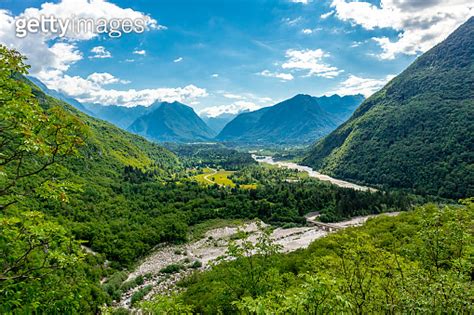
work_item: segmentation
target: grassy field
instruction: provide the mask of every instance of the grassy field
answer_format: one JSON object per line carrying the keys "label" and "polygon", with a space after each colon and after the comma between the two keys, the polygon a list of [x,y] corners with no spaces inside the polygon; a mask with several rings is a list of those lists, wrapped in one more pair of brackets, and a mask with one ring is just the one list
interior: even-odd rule
{"label": "grassy field", "polygon": [[[236,172],[231,171],[221,170],[216,170],[208,168],[204,168],[203,173],[192,177],[201,184],[206,185],[212,185],[217,184],[223,186],[234,188],[237,185],[228,177]],[[240,185],[241,188],[248,189],[256,189],[256,184],[249,184],[245,185]]]}
{"label": "grassy field", "polygon": [[234,187],[235,187],[235,183],[230,179],[227,177],[233,174],[235,172],[223,170],[216,170],[208,168],[204,168],[203,173],[195,176],[193,178],[200,183],[206,185],[210,185],[217,184],[221,186]]}
{"label": "grassy field", "polygon": [[243,184],[239,186],[242,188],[245,189],[255,189],[257,188],[257,184]]}

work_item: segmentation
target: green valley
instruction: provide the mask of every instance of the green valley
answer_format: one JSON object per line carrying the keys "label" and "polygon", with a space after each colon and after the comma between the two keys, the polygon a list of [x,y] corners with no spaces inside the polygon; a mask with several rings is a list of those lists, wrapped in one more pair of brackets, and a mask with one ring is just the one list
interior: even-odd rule
{"label": "green valley", "polygon": [[[337,0],[326,2],[302,0],[202,3],[135,1],[131,9],[114,0],[33,2],[4,1],[0,9],[0,314],[147,314],[474,314],[474,23],[473,6],[465,1],[391,1]],[[69,21],[103,19],[110,28],[117,22],[118,37],[94,29],[54,31],[56,24],[40,29],[48,18]],[[127,30],[128,22],[143,22],[143,33],[139,23]]]}

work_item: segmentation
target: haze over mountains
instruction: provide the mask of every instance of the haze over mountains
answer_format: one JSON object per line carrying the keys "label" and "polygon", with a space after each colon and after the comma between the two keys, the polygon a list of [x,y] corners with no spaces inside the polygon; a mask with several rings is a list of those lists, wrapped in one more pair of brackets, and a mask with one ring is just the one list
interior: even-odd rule
{"label": "haze over mountains", "polygon": [[48,88],[45,84],[35,77],[32,76],[28,76],[28,79],[32,82],[42,91],[46,94],[50,96],[65,102],[74,107],[82,112],[92,116],[95,116],[93,112],[89,111],[88,108],[81,103],[75,99],[55,90],[51,89]]}
{"label": "haze over mountains", "polygon": [[472,17],[444,41],[425,53],[381,90],[370,97],[359,107],[350,119],[325,138],[317,143],[305,160],[306,164],[338,177],[389,186],[409,188],[421,193],[436,194],[453,198],[460,198],[474,195],[474,18]]}
{"label": "haze over mountains", "polygon": [[112,123],[117,126],[121,128],[126,130],[136,119],[142,116],[156,108],[156,104],[148,107],[142,106],[128,107],[112,105],[106,106],[101,105],[97,104],[84,104],[84,106],[94,117],[102,119]]}
{"label": "haze over mountains", "polygon": [[220,133],[225,126],[239,114],[225,113],[223,113],[219,115],[214,117],[204,116],[206,115],[201,115],[201,117],[204,121],[216,134]]}

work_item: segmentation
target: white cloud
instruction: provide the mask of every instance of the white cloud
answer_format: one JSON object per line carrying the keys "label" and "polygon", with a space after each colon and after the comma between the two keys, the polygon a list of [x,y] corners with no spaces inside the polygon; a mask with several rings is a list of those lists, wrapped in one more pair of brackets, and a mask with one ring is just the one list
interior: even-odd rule
{"label": "white cloud", "polygon": [[239,100],[244,98],[244,96],[230,93],[225,93],[222,95],[226,98],[231,99],[239,99]]}
{"label": "white cloud", "polygon": [[173,60],[174,63],[178,63],[182,61],[184,59],[182,57],[178,57],[178,58]]}
{"label": "white cloud", "polygon": [[314,32],[310,29],[303,29],[302,32],[303,34],[307,34],[308,35],[313,33]]}
{"label": "white cloud", "polygon": [[[44,3],[38,8],[28,8],[16,16],[6,10],[0,10],[0,42],[8,47],[16,49],[28,58],[27,63],[31,65],[30,73],[39,77],[58,77],[68,70],[70,66],[83,58],[82,54],[77,48],[76,42],[95,38],[97,34],[90,32],[73,33],[71,28],[60,40],[59,34],[50,32],[42,33],[29,33],[25,39],[16,37],[15,21],[19,19],[32,18],[38,19],[42,16],[52,16],[63,19],[77,18],[92,19],[104,18],[109,19],[145,19],[147,29],[164,29],[156,21],[144,13],[128,8],[122,8],[105,0],[62,0],[56,3],[48,2]],[[108,51],[97,48],[91,52],[95,53],[92,58],[105,58],[111,56]]]}
{"label": "white cloud", "polygon": [[77,99],[81,102],[88,103],[96,103],[104,105],[134,106],[139,105],[149,106],[156,101],[168,101],[191,102],[197,99],[208,95],[206,90],[192,85],[188,85],[184,87],[172,88],[156,88],[139,90],[131,89],[125,90],[107,89],[102,86],[114,83],[120,83],[125,84],[130,82],[121,80],[108,73],[94,73],[90,75],[85,79],[78,76],[63,75],[60,71],[55,73],[49,72],[39,74],[38,78],[44,82],[49,88],[59,91]]}
{"label": "white cloud", "polygon": [[91,58],[97,58],[101,59],[106,58],[111,58],[112,56],[110,52],[106,50],[107,49],[103,46],[96,46],[89,51],[95,54],[88,57]]}
{"label": "white cloud", "polygon": [[387,37],[377,37],[373,38],[383,50],[377,57],[383,59],[394,59],[397,54],[413,55],[426,51],[444,39],[457,27],[473,15],[474,7],[472,0],[382,0],[379,7],[368,2],[360,1],[333,0],[331,5],[335,10],[337,18],[358,25],[368,30],[379,28],[388,28],[398,31],[398,37],[393,41]]}
{"label": "white cloud", "polygon": [[[77,18],[90,19],[96,21],[101,18],[108,20],[115,19],[126,19],[135,20],[140,19],[145,21],[146,28],[160,30],[166,29],[166,27],[159,25],[157,21],[146,14],[129,8],[124,9],[116,5],[105,0],[62,0],[57,3],[47,2],[43,3],[39,9],[31,7],[26,9],[18,18],[38,18],[41,16],[53,16],[65,20],[73,17]],[[97,36],[93,29],[82,29],[77,33],[71,26],[66,33],[66,38],[76,40],[87,40]],[[44,35],[49,38],[54,38],[59,35],[50,32]]]}
{"label": "white cloud", "polygon": [[219,76],[219,74],[215,73],[210,76],[214,78],[220,77]]}
{"label": "white cloud", "polygon": [[263,70],[262,72],[258,73],[259,75],[267,77],[277,78],[283,81],[287,81],[295,79],[293,75],[289,73],[285,73],[271,72],[268,70]]}
{"label": "white cloud", "polygon": [[282,19],[282,23],[283,23],[291,27],[296,25],[303,21],[303,18],[301,17],[297,17],[292,19],[287,17]]}
{"label": "white cloud", "polygon": [[336,11],[332,10],[328,12],[320,15],[321,20],[322,19],[326,19],[335,13],[335,12]]}
{"label": "white cloud", "polygon": [[16,17],[6,10],[0,10],[0,42],[8,47],[13,48],[19,51],[28,58],[28,62],[31,66],[30,73],[36,73],[48,70],[55,70],[66,71],[72,63],[76,62],[82,59],[82,54],[77,50],[77,46],[73,43],[60,42],[52,43],[48,45],[46,36],[43,34],[30,34],[25,38],[22,39],[15,36],[15,21]]}
{"label": "white cloud", "polygon": [[334,90],[327,93],[328,95],[331,94],[347,95],[362,94],[366,97],[370,96],[375,92],[379,90],[389,81],[395,77],[394,75],[388,75],[382,79],[364,78],[353,75],[349,75],[347,79],[340,83],[338,87]]}
{"label": "white cloud", "polygon": [[263,107],[249,101],[237,101],[233,103],[228,105],[224,105],[205,108],[199,111],[199,116],[210,117],[215,117],[219,116],[223,114],[238,114],[245,111],[254,111],[259,109]]}
{"label": "white cloud", "polygon": [[116,78],[116,77],[109,73],[93,73],[87,77],[87,81],[88,80],[100,85],[104,85],[116,83],[128,84],[131,81],[123,80]]}
{"label": "white cloud", "polygon": [[331,66],[321,61],[329,55],[320,49],[312,50],[309,49],[301,50],[288,49],[286,52],[287,61],[281,65],[283,69],[302,70],[307,70],[308,72],[306,76],[317,76],[327,78],[333,78],[339,75],[343,71],[338,69],[337,67]]}
{"label": "white cloud", "polygon": [[206,117],[216,117],[223,114],[237,114],[246,111],[254,111],[264,107],[269,106],[276,103],[272,98],[259,96],[252,93],[231,93],[226,91],[221,90],[215,92],[221,95],[226,98],[233,100],[232,103],[224,105],[208,107],[200,110],[199,115]]}
{"label": "white cloud", "polygon": [[134,49],[133,54],[142,55],[142,56],[146,55],[146,51],[144,50],[135,50]]}
{"label": "white cloud", "polygon": [[[122,8],[105,0],[62,0],[56,4],[48,2],[41,5],[40,9],[34,8],[28,8],[18,16],[14,16],[11,12],[0,9],[0,42],[18,50],[28,58],[27,63],[31,65],[31,74],[37,77],[50,88],[62,92],[83,102],[99,103],[105,105],[115,104],[124,106],[149,105],[156,101],[194,101],[198,98],[207,96],[207,91],[192,84],[183,87],[169,88],[154,88],[139,90],[131,89],[125,90],[107,89],[103,87],[109,84],[118,83],[127,84],[129,81],[119,79],[108,73],[92,73],[86,79],[79,76],[71,76],[65,73],[72,65],[83,58],[82,54],[77,48],[76,42],[91,39],[97,35],[92,33],[83,33],[79,34],[69,33],[60,41],[57,34],[47,33],[28,34],[26,39],[20,39],[15,36],[15,19],[26,17],[37,18],[41,15],[48,16],[53,15],[59,18],[69,18],[73,15],[78,18],[93,18],[121,19],[128,18],[133,20],[140,18],[146,20],[148,30],[152,29],[161,30],[166,28],[144,13],[128,8]],[[108,55],[107,51],[98,46],[90,52],[104,56]],[[143,55],[147,53],[143,50],[138,50],[134,52]],[[127,62],[134,61],[130,58]]]}
{"label": "white cloud", "polygon": [[[15,21],[19,19],[38,19],[42,16],[53,16],[63,19],[69,19],[73,16],[77,18],[94,19],[103,18],[110,19],[114,18],[121,19],[142,19],[146,21],[147,29],[163,29],[156,21],[147,15],[129,8],[125,9],[104,0],[97,0],[93,1],[85,0],[63,0],[57,3],[45,2],[38,8],[29,7],[15,17],[11,12],[4,10],[0,10],[0,42],[8,46],[15,48],[28,57],[29,62],[32,66],[31,73],[36,73],[40,71],[54,70],[57,64],[67,65],[68,60],[63,60],[63,56],[50,49],[57,44],[59,34],[50,32],[42,33],[29,33],[26,38],[21,39],[15,36]],[[68,31],[62,39],[70,41],[62,44],[75,47],[72,41],[83,40],[87,40],[97,36],[97,34],[90,32],[73,33],[72,28],[68,28]]]}
{"label": "white cloud", "polygon": [[126,62],[130,63],[135,61],[135,59],[125,59],[125,63]]}
{"label": "white cloud", "polygon": [[82,55],[81,53],[74,44],[64,43],[60,42],[56,43],[49,48],[49,52],[50,52],[56,57],[52,61],[51,68],[62,71],[66,71],[69,69],[70,65],[82,59]]}
{"label": "white cloud", "polygon": [[289,0],[293,3],[296,3],[307,4],[311,1],[309,0]]}

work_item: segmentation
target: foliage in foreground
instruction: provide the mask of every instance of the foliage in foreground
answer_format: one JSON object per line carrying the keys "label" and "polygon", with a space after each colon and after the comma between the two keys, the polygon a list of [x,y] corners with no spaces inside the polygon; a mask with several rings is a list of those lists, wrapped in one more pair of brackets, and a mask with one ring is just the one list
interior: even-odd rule
{"label": "foliage in foreground", "polygon": [[152,313],[160,315],[161,305],[170,310],[170,304],[180,308],[185,306],[194,312],[207,314],[216,313],[275,314],[340,313],[473,313],[474,291],[472,275],[474,264],[473,230],[474,224],[474,205],[471,200],[464,206],[438,206],[430,204],[417,208],[414,212],[403,213],[395,217],[381,217],[369,220],[365,227],[351,228],[316,241],[307,249],[284,255],[274,253],[275,247],[269,244],[255,256],[248,257],[245,245],[231,248],[235,260],[215,266],[211,271],[198,273],[182,283],[186,288],[185,292],[171,298],[159,297],[143,306]]}
{"label": "foliage in foreground", "polygon": [[70,202],[66,192],[80,188],[63,179],[64,169],[57,162],[76,154],[83,143],[84,126],[78,119],[59,108],[42,109],[31,93],[31,89],[24,83],[17,80],[16,75],[26,73],[28,67],[23,64],[23,56],[0,45],[0,313],[73,313],[78,311],[94,313],[98,310],[97,306],[105,301],[105,296],[98,285],[99,273],[95,267],[101,263],[100,258],[86,255],[81,248],[80,243],[73,239],[69,231],[56,222],[45,217],[43,213],[35,211],[32,200],[42,200],[47,202],[60,204]]}

